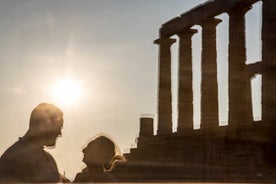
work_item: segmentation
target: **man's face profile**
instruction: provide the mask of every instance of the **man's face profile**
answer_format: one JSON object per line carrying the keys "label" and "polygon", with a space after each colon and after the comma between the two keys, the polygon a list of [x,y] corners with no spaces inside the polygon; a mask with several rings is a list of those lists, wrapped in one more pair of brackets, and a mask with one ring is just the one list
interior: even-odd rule
{"label": "man's face profile", "polygon": [[48,118],[46,123],[44,123],[42,124],[46,126],[45,127],[43,131],[43,137],[45,142],[45,146],[50,147],[55,146],[57,137],[59,137],[63,134],[61,132],[63,125],[63,118],[61,117],[51,117],[53,118]]}

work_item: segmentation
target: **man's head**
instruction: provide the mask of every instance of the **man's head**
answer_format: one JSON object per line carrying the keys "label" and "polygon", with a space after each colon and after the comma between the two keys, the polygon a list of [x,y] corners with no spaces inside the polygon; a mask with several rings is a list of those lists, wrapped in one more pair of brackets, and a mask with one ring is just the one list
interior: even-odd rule
{"label": "man's head", "polygon": [[41,103],[33,110],[31,114],[29,128],[28,132],[34,137],[32,138],[38,139],[40,143],[44,146],[54,146],[56,142],[56,138],[61,135],[61,130],[63,126],[63,114],[61,110],[55,106],[51,104],[43,103]]}

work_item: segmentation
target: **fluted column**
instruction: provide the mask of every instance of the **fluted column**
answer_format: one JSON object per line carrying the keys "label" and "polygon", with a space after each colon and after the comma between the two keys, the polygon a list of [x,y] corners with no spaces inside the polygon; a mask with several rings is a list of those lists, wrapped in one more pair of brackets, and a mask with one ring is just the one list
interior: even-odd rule
{"label": "fluted column", "polygon": [[213,129],[219,126],[218,109],[218,92],[217,69],[217,62],[216,39],[216,27],[222,20],[214,18],[208,18],[202,25],[202,71],[201,94],[201,128],[209,129]]}
{"label": "fluted column", "polygon": [[272,123],[275,128],[276,116],[275,110],[276,108],[276,47],[276,10],[275,12],[276,4],[276,0],[263,0],[263,12],[262,41],[262,63],[263,67],[262,84],[262,118],[265,123]]}
{"label": "fluted column", "polygon": [[229,126],[236,130],[240,130],[242,127],[252,125],[253,118],[251,96],[251,89],[250,78],[246,71],[246,56],[245,33],[245,13],[252,7],[249,5],[241,3],[228,12],[229,16],[229,122]]}
{"label": "fluted column", "polygon": [[197,30],[193,29],[188,29],[178,34],[178,35],[180,39],[179,42],[179,65],[178,74],[179,78],[178,93],[178,125],[177,130],[180,134],[186,131],[193,130],[193,102],[192,69],[192,37],[196,32],[197,34]]}
{"label": "fluted column", "polygon": [[155,40],[154,43],[159,45],[159,81],[158,102],[158,126],[157,135],[173,133],[172,132],[172,105],[171,84],[171,53],[170,48],[172,44],[176,41],[175,39],[165,38],[162,38]]}

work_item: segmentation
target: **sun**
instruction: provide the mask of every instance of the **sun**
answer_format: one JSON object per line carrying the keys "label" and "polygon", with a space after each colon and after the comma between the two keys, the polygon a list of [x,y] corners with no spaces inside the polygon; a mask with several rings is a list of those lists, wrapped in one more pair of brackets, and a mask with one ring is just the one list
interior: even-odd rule
{"label": "sun", "polygon": [[56,85],[54,86],[53,93],[55,100],[59,105],[64,107],[73,105],[80,99],[81,95],[81,89],[80,84],[77,80],[70,78],[65,78],[67,79],[62,79],[58,81]]}

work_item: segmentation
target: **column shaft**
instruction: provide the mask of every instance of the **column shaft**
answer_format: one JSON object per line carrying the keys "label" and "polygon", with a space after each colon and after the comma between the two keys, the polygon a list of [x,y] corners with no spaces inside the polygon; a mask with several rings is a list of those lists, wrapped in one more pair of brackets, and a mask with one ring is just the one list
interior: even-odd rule
{"label": "column shaft", "polygon": [[276,115],[275,111],[276,107],[276,47],[276,10],[275,12],[276,4],[276,0],[264,0],[263,3],[263,15],[262,38],[262,64],[264,68],[262,78],[262,117],[263,121],[267,123],[272,123],[275,127]]}
{"label": "column shaft", "polygon": [[218,109],[218,92],[217,69],[217,62],[216,39],[216,26],[222,21],[219,19],[211,18],[207,20],[202,24],[202,70],[201,93],[201,128],[210,129],[214,129],[219,126]]}
{"label": "column shaft", "polygon": [[250,78],[246,71],[246,56],[245,33],[245,14],[252,6],[244,4],[240,4],[235,7],[229,12],[229,80],[229,125],[236,130],[244,126],[250,126],[253,120],[251,93],[251,89]]}
{"label": "column shaft", "polygon": [[157,134],[161,135],[162,134],[167,134],[172,133],[172,105],[171,84],[171,55],[170,48],[172,44],[176,41],[175,39],[165,38],[162,38],[155,40],[154,44],[159,44],[159,81],[158,102],[158,127]]}
{"label": "column shaft", "polygon": [[178,74],[179,78],[178,93],[178,124],[177,131],[180,133],[193,130],[193,88],[192,83],[193,85],[192,72],[192,36],[198,31],[193,29],[192,29],[188,29],[178,34],[179,38],[180,38],[179,43],[179,63]]}

